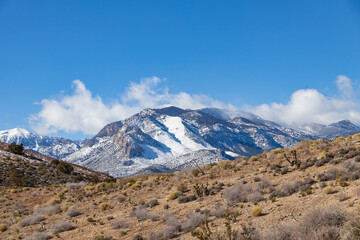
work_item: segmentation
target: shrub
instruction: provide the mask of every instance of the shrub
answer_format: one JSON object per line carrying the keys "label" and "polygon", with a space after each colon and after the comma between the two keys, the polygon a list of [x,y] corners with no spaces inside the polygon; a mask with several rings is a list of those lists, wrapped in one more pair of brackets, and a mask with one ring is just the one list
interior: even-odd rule
{"label": "shrub", "polygon": [[345,224],[347,220],[347,213],[343,209],[338,206],[329,206],[324,208],[318,209],[314,209],[302,218],[301,222],[297,223],[293,225],[281,225],[272,233],[264,237],[266,239],[293,240],[302,239],[306,240],[315,239],[323,240],[336,239],[340,239],[342,228]]}
{"label": "shrub", "polygon": [[343,239],[341,237],[341,231],[336,227],[330,226],[326,226],[319,229],[312,235],[314,235],[314,239],[321,240],[339,239]]}
{"label": "shrub", "polygon": [[255,217],[260,216],[262,213],[262,208],[260,207],[256,207],[251,210],[251,215]]}
{"label": "shrub", "polygon": [[328,156],[326,156],[326,151],[322,151],[318,154],[317,158],[318,160],[323,159],[324,159]]}
{"label": "shrub", "polygon": [[143,238],[141,234],[137,234],[133,239],[134,240],[146,240],[144,237]]}
{"label": "shrub", "polygon": [[69,221],[63,221],[61,220],[55,223],[56,224],[51,225],[50,230],[53,234],[55,234],[66,231],[69,231],[75,228],[73,226]]}
{"label": "shrub", "polygon": [[94,237],[94,240],[113,240],[113,237],[112,236],[98,235]]}
{"label": "shrub", "polygon": [[100,210],[103,211],[110,209],[110,205],[106,202],[104,202],[100,204],[99,207]]}
{"label": "shrub", "polygon": [[325,208],[315,209],[310,212],[302,219],[302,223],[306,228],[311,229],[319,229],[324,226],[329,226],[340,227],[346,222],[346,218],[347,214],[343,209],[336,205],[332,206],[326,207]]}
{"label": "shrub", "polygon": [[280,225],[274,230],[272,230],[265,235],[264,238],[266,240],[274,240],[272,239],[281,240],[297,240],[297,238],[294,238],[293,235],[297,235],[295,233],[295,231],[297,231],[296,227],[284,225]]}
{"label": "shrub", "polygon": [[14,169],[9,172],[9,177],[6,179],[13,185],[19,187],[32,187],[35,185],[35,181],[34,178],[26,174],[25,174],[24,170],[16,169]]}
{"label": "shrub", "polygon": [[198,212],[194,213],[188,214],[186,219],[181,225],[181,230],[185,232],[187,232],[199,226],[203,223],[204,223],[205,219],[204,215]]}
{"label": "shrub", "polygon": [[226,209],[224,205],[216,205],[214,209],[209,212],[209,216],[217,216],[215,217],[220,218],[224,216]]}
{"label": "shrub", "polygon": [[320,181],[324,181],[335,180],[338,175],[342,173],[345,173],[346,171],[345,169],[337,168],[334,167],[334,168],[329,169],[327,172],[318,174],[318,177]]}
{"label": "shrub", "polygon": [[278,149],[274,149],[270,151],[270,153],[275,154],[283,153],[284,151],[284,149],[280,148],[276,148]]}
{"label": "shrub", "polygon": [[68,207],[65,205],[63,205],[60,207],[62,211],[63,212],[67,211]]}
{"label": "shrub", "polygon": [[191,196],[182,196],[178,197],[178,203],[185,203],[196,200],[198,198],[194,195],[189,195]]}
{"label": "shrub", "polygon": [[302,185],[303,184],[299,181],[296,181],[292,182],[283,184],[279,190],[277,195],[280,196],[289,196],[297,192]]}
{"label": "shrub", "polygon": [[197,177],[201,172],[198,168],[194,168],[191,170],[191,174],[195,177]]}
{"label": "shrub", "polygon": [[181,230],[181,225],[176,217],[173,213],[166,211],[163,215],[163,219],[166,223],[167,226],[163,229],[163,232],[164,236],[168,239],[173,238],[176,234],[178,232]]}
{"label": "shrub", "polygon": [[231,169],[233,166],[233,162],[230,160],[225,160],[221,161],[218,163],[220,167],[226,170],[227,169]]}
{"label": "shrub", "polygon": [[174,200],[180,196],[180,192],[178,191],[173,191],[175,192],[171,192],[167,197],[168,200]]}
{"label": "shrub", "polygon": [[55,159],[51,161],[51,165],[53,165],[57,166],[60,162],[59,160]]}
{"label": "shrub", "polygon": [[249,195],[248,193],[247,200],[247,201],[252,202],[258,202],[264,200],[264,199],[260,191],[255,191],[251,192]]}
{"label": "shrub", "polygon": [[55,205],[61,203],[61,199],[55,198],[50,199],[47,203],[47,205]]}
{"label": "shrub", "polygon": [[336,199],[338,199],[340,201],[344,201],[349,198],[344,192],[341,192],[336,195]]}
{"label": "shrub", "polygon": [[115,198],[121,203],[125,201],[126,201],[126,197],[123,195],[119,195]]}
{"label": "shrub", "polygon": [[39,214],[51,216],[52,215],[57,214],[62,212],[60,205],[50,205],[52,206],[48,206],[41,208],[37,209],[34,211],[34,215],[38,215]]}
{"label": "shrub", "polygon": [[187,187],[185,183],[181,183],[179,186],[178,184],[177,191],[182,192],[183,192],[183,193],[187,191]]}
{"label": "shrub", "polygon": [[326,161],[326,159],[324,158],[320,158],[322,159],[318,159],[315,164],[316,167],[320,167],[324,165],[325,165]]}
{"label": "shrub", "polygon": [[265,177],[262,177],[258,183],[257,182],[257,186],[261,189],[271,188],[273,185],[270,180]]}
{"label": "shrub", "polygon": [[251,162],[256,161],[257,161],[261,159],[261,155],[257,155],[259,156],[253,156],[249,158],[249,161],[253,161]]}
{"label": "shrub", "polygon": [[133,186],[132,184],[130,188],[135,190],[140,189],[141,189],[141,184],[137,182],[133,184]]}
{"label": "shrub", "polygon": [[325,186],[327,187],[323,188],[324,193],[327,194],[332,194],[336,192],[336,189],[330,186]]}
{"label": "shrub", "polygon": [[351,150],[346,154],[343,156],[348,159],[349,159],[359,155],[359,152],[355,150]]}
{"label": "shrub", "polygon": [[140,206],[133,210],[133,213],[132,211],[131,215],[136,217],[137,219],[141,221],[145,220],[150,219],[154,221],[158,220],[158,219],[157,215],[150,213],[149,212],[144,205],[140,205]]}
{"label": "shrub", "polygon": [[248,194],[251,193],[252,188],[248,185],[245,185],[241,183],[237,183],[231,187],[225,189],[223,195],[226,200],[230,202],[246,202]]}
{"label": "shrub", "polygon": [[350,186],[349,185],[349,183],[345,181],[340,181],[339,184],[339,186],[344,187]]}
{"label": "shrub", "polygon": [[148,235],[147,239],[150,240],[155,240],[162,239],[164,236],[163,232],[152,232]]}
{"label": "shrub", "polygon": [[59,164],[58,164],[56,169],[60,172],[64,173],[65,174],[70,174],[72,173],[74,169],[72,165],[66,162],[62,161],[61,160]]}
{"label": "shrub", "polygon": [[3,232],[7,230],[7,225],[5,224],[0,224],[0,232]]}
{"label": "shrub", "polygon": [[149,201],[146,205],[148,207],[152,208],[158,205],[159,205],[159,203],[157,199],[153,199]]}
{"label": "shrub", "polygon": [[260,182],[261,180],[261,178],[259,177],[254,177],[254,182]]}
{"label": "shrub", "polygon": [[303,185],[299,187],[298,191],[301,193],[305,193],[309,192],[309,189],[312,190],[311,184],[305,184],[303,181]]}
{"label": "shrub", "polygon": [[112,223],[111,227],[113,228],[111,229],[119,229],[128,228],[129,226],[129,225],[125,219],[119,219]]}
{"label": "shrub", "polygon": [[27,240],[47,240],[52,238],[51,235],[47,234],[49,233],[43,232],[37,232],[35,233],[30,236],[24,239]]}
{"label": "shrub", "polygon": [[69,217],[74,217],[78,216],[82,214],[83,213],[78,210],[74,208],[70,208],[66,213]]}
{"label": "shrub", "polygon": [[359,170],[359,167],[357,162],[355,161],[346,161],[342,164],[345,169],[349,172],[354,172]]}
{"label": "shrub", "polygon": [[20,155],[24,155],[23,154],[24,149],[23,144],[21,144],[17,145],[16,143],[12,143],[8,146],[7,151],[9,152]]}
{"label": "shrub", "polygon": [[20,220],[19,223],[20,226],[23,227],[36,224],[40,222],[45,220],[46,218],[42,215],[31,215],[33,216],[29,216]]}

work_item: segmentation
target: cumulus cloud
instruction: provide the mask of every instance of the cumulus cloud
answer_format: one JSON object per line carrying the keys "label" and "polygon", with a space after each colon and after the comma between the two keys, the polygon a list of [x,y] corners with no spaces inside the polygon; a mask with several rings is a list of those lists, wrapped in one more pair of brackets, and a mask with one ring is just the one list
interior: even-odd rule
{"label": "cumulus cloud", "polygon": [[94,95],[88,90],[83,82],[79,80],[73,81],[73,86],[74,92],[70,95],[65,95],[58,99],[44,99],[39,103],[42,107],[41,111],[35,114],[30,117],[30,125],[33,130],[39,134],[49,134],[58,132],[60,130],[67,132],[81,132],[88,135],[95,134],[108,123],[124,119],[146,108],[160,108],[170,106],[176,106],[186,109],[197,109],[207,107],[211,107],[224,108],[230,111],[236,109],[234,106],[217,101],[206,95],[194,95],[183,92],[175,93],[170,93],[166,87],[159,86],[162,80],[156,77],[142,79],[138,82],[130,82],[129,86],[120,99],[115,100],[109,104],[103,102],[100,96]]}
{"label": "cumulus cloud", "polygon": [[352,82],[347,76],[339,75],[335,82],[337,86],[339,93],[338,97],[329,97],[322,94],[314,89],[302,89],[297,91],[292,94],[289,102],[285,104],[279,103],[262,104],[262,105],[254,107],[247,107],[247,110],[263,118],[284,124],[290,126],[295,127],[301,124],[314,122],[316,123],[327,124],[347,119],[356,124],[360,124],[360,116],[359,101],[356,97]]}
{"label": "cumulus cloud", "polygon": [[[198,94],[190,94],[185,92],[171,93],[168,88],[163,86],[163,80],[156,77],[142,78],[139,82],[131,82],[119,99],[115,99],[110,103],[104,103],[101,97],[92,93],[81,80],[73,80],[73,92],[56,99],[44,99],[39,103],[42,107],[41,111],[30,117],[30,127],[39,134],[51,134],[59,131],[72,132],[81,132],[88,135],[95,134],[108,123],[124,119],[146,108],[160,108],[170,106],[176,106],[185,109],[198,109],[208,107],[224,109],[228,115],[234,117],[239,113],[239,109],[230,104],[215,100],[209,96]],[[243,110],[253,113],[267,120],[271,120],[295,128],[302,124],[311,122],[327,124],[347,119],[360,126],[360,103],[355,93],[354,84],[348,77],[341,75],[334,80],[340,94],[332,97],[326,96],[315,89],[301,89],[294,92],[287,103],[276,103],[264,104],[254,107],[246,106]]]}

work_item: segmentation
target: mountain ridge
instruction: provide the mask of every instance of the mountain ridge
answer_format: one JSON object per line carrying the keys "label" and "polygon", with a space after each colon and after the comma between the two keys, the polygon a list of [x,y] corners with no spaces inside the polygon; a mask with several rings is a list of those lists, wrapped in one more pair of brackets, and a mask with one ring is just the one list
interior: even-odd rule
{"label": "mountain ridge", "polygon": [[[171,107],[159,109],[146,109],[124,120],[111,123],[105,126],[78,151],[68,156],[64,160],[107,172],[114,176],[124,176],[136,174],[147,169],[166,169],[171,172],[182,166],[187,166],[196,159],[203,159],[204,163],[239,157],[249,157],[275,148],[292,146],[300,141],[319,138],[316,134],[284,127],[276,123],[262,119],[256,116],[249,119],[241,116],[229,119],[221,114],[221,110],[217,109],[194,110]],[[340,126],[350,124],[345,121],[335,128],[339,135],[343,135]],[[349,129],[358,132],[360,128]],[[221,151],[215,154],[214,150]],[[184,156],[189,156],[186,160]]]}
{"label": "mountain ridge", "polygon": [[322,138],[331,138],[342,135],[347,135],[360,132],[360,128],[348,120],[344,120],[327,125],[313,123],[301,126],[296,130],[271,121],[265,120],[253,114],[239,111],[230,117],[230,113],[214,108],[208,108],[196,110],[178,108],[171,106],[166,108],[156,109],[145,109],[124,120],[113,122],[106,125],[92,138],[80,141],[74,141],[62,138],[41,136],[31,133],[24,129],[14,129],[0,132],[0,141],[23,143],[25,148],[100,171],[106,172],[117,177],[132,175],[143,172],[147,169],[173,171],[189,166],[199,159],[205,163],[227,159],[231,160],[237,157],[248,157],[277,148],[293,146],[300,141]]}

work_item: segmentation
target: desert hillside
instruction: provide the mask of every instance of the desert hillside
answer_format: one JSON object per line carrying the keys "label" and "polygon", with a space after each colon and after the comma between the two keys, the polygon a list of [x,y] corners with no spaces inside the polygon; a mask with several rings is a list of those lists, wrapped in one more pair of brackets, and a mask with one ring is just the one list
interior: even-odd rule
{"label": "desert hillside", "polygon": [[[301,142],[291,148],[277,149],[249,158],[242,158],[204,165],[171,174],[160,174],[142,175],[118,179],[108,179],[103,182],[92,182],[87,178],[75,182],[81,178],[64,177],[61,182],[50,162],[39,174],[43,174],[29,187],[21,181],[18,187],[9,185],[9,181],[16,181],[16,175],[9,178],[6,173],[11,165],[15,170],[25,165],[37,169],[41,168],[38,163],[23,156],[0,150],[0,161],[2,174],[0,194],[0,239],[132,239],[261,239],[360,239],[360,222],[358,210],[360,206],[360,133],[345,137],[340,137],[331,142],[320,140]],[[50,183],[46,184],[46,178],[52,179]]]}

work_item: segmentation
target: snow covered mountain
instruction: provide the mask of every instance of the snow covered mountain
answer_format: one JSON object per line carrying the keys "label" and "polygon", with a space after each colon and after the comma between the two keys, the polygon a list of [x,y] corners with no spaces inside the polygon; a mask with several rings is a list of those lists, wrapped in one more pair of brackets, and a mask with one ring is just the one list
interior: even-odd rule
{"label": "snow covered mountain", "polygon": [[84,142],[84,140],[74,141],[58,137],[42,136],[32,133],[24,129],[20,128],[15,128],[7,130],[0,131],[0,141],[10,144],[14,142],[17,144],[23,143],[25,149],[43,154],[44,155],[58,159],[60,159],[80,149]]}
{"label": "snow covered mountain", "polygon": [[303,130],[303,131],[316,136],[326,138],[330,138],[338,136],[349,135],[355,133],[360,132],[360,127],[357,126],[352,123],[348,120],[343,120],[336,123],[334,123],[327,125],[320,124],[314,123],[308,124],[300,127],[299,129]]}
{"label": "snow covered mountain", "polygon": [[194,110],[185,110],[174,107],[159,109],[146,109],[125,120],[112,123],[107,125],[94,137],[88,140],[86,144],[78,151],[68,156],[64,160],[108,173],[114,176],[124,176],[142,172],[158,172],[183,168],[191,165],[195,161],[202,163],[227,159],[243,156],[247,157],[258,154],[263,151],[285,146],[290,146],[301,140],[313,139],[312,135],[286,128],[272,122],[263,120],[257,117],[253,117],[256,122],[243,117],[238,117],[230,119],[216,109]]}
{"label": "snow covered mountain", "polygon": [[107,172],[112,176],[121,177],[140,173],[163,172],[183,169],[196,164],[206,163],[239,157],[247,157],[258,154],[264,151],[280,147],[289,147],[300,141],[321,138],[332,138],[336,136],[352,134],[360,131],[359,127],[346,120],[328,125],[323,125],[314,123],[301,126],[296,130],[282,126],[274,122],[265,120],[253,114],[239,111],[227,112],[219,109],[211,108],[196,110],[185,110],[175,107],[170,107],[161,109],[146,109],[124,120],[108,124],[95,136],[87,140],[74,141],[57,137],[40,136],[19,128],[12,129],[0,132],[0,141],[8,143],[14,142],[18,144],[22,143],[26,149],[84,166],[98,171]]}

